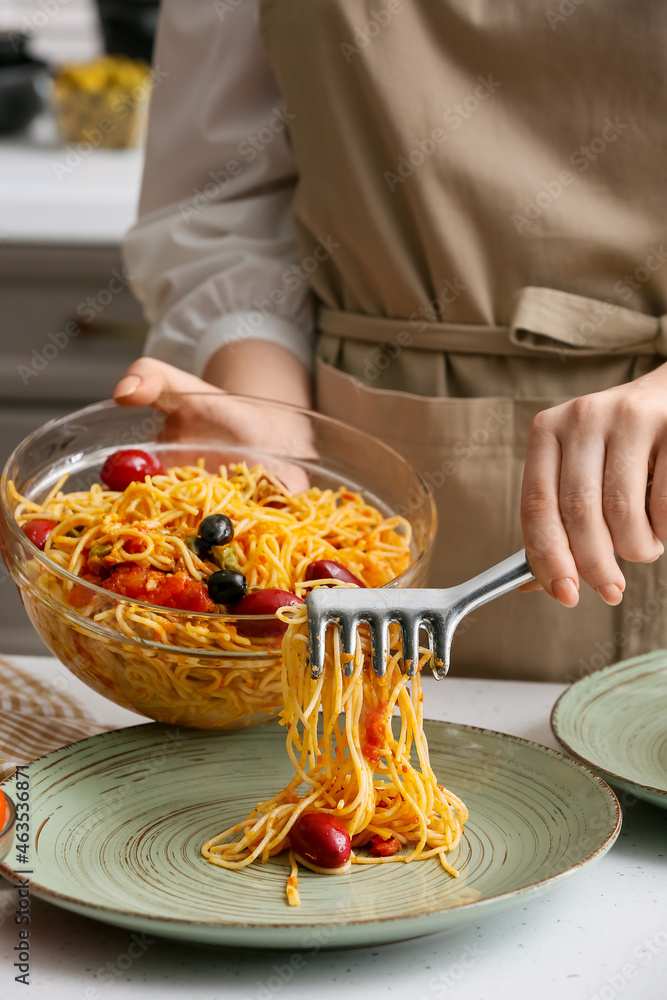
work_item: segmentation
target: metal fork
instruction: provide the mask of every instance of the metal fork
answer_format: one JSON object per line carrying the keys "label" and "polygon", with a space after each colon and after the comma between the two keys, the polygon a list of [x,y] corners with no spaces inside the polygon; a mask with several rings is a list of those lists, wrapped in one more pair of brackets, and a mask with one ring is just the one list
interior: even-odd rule
{"label": "metal fork", "polygon": [[[429,634],[433,671],[437,679],[444,677],[449,669],[451,645],[455,630],[462,618],[476,608],[534,579],[523,549],[498,564],[460,585],[445,589],[358,589],[319,587],[312,589],[306,599],[310,644],[311,673],[313,678],[321,677],[324,666],[326,628],[331,624],[340,628],[343,651],[349,658],[355,654],[358,624],[365,622],[370,626],[373,670],[380,677],[386,673],[389,623],[396,622],[401,628],[404,666],[409,676],[414,676],[419,658],[419,633],[422,628]],[[353,666],[351,660],[344,667],[346,675],[351,674]]]}

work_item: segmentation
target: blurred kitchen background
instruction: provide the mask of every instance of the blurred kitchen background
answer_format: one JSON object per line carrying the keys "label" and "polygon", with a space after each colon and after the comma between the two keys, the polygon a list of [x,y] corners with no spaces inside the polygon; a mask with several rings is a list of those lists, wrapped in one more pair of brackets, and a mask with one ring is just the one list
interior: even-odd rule
{"label": "blurred kitchen background", "polygon": [[[159,0],[0,0],[0,469],[17,443],[44,422],[111,395],[114,384],[130,362],[140,355],[146,330],[139,307],[128,289],[120,252],[121,238],[135,220],[142,166],[142,129],[150,92],[149,64],[158,12]],[[45,652],[26,616],[13,584],[0,561],[0,649],[5,653]]]}

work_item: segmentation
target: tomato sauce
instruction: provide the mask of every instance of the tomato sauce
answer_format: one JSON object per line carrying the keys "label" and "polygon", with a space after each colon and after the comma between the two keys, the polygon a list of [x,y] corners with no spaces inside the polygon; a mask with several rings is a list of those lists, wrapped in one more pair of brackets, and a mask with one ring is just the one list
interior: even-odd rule
{"label": "tomato sauce", "polygon": [[194,580],[185,572],[167,573],[152,569],[131,565],[117,567],[101,585],[106,589],[130,599],[139,600],[158,606],[200,613],[218,611],[217,605],[210,598],[206,585],[202,582]]}
{"label": "tomato sauce", "polygon": [[366,760],[376,764],[380,758],[382,749],[385,743],[385,733],[387,718],[387,701],[382,701],[377,707],[367,714],[364,723],[365,736],[361,746],[362,753]]}

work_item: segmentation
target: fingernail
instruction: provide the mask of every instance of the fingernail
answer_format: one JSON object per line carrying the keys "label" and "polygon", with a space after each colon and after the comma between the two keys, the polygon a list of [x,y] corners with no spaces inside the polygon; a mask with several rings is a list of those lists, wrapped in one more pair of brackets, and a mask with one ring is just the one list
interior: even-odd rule
{"label": "fingernail", "polygon": [[142,380],[140,376],[136,375],[128,375],[119,382],[114,393],[114,398],[128,396],[135,392]]}
{"label": "fingernail", "polygon": [[622,601],[623,592],[621,588],[614,584],[607,584],[595,588],[605,602],[609,605],[616,606]]}
{"label": "fingernail", "polygon": [[574,607],[577,605],[579,598],[578,588],[572,578],[562,578],[552,582],[552,590],[555,597],[566,607]]}

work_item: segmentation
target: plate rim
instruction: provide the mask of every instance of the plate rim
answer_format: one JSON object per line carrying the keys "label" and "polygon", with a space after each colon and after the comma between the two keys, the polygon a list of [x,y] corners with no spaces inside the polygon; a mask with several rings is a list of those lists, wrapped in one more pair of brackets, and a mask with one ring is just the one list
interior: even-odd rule
{"label": "plate rim", "polygon": [[[617,795],[605,780],[591,767],[559,750],[534,741],[497,730],[450,721],[424,718],[424,723],[453,727],[466,733],[498,737],[538,750],[584,772],[599,785],[613,810],[613,827],[594,851],[565,870],[516,889],[442,909],[428,909],[410,913],[369,919],[338,920],[336,926],[347,927],[364,927],[402,921],[408,923],[447,911],[466,912],[473,907],[481,908],[537,891],[545,885],[557,883],[604,855],[614,844],[620,833],[622,822],[622,809]],[[90,910],[93,920],[96,913],[107,913],[153,923],[157,926],[164,925],[237,931],[245,930],[298,932],[312,929],[313,923],[280,923],[276,924],[229,921],[214,923],[167,916],[155,916],[101,904],[96,904],[55,891],[30,879],[31,892],[41,898],[73,904],[81,910]],[[156,728],[169,729],[173,727],[166,723],[150,722],[106,731],[77,740],[49,752],[29,763],[36,764],[86,742],[102,740],[112,735]],[[12,869],[4,860],[0,865],[0,873],[13,884],[18,884],[22,873]],[[186,729],[187,733],[221,733],[217,730]],[[0,782],[0,789],[14,780],[15,773]]]}
{"label": "plate rim", "polygon": [[[649,652],[638,657],[611,664],[577,680],[564,691],[557,699],[552,707],[550,715],[550,726],[555,737],[568,754],[579,763],[584,765],[598,774],[602,774],[612,781],[622,783],[635,789],[639,789],[664,798],[667,805],[667,787],[663,788],[652,786],[629,777],[612,771],[587,757],[577,750],[559,733],[557,716],[559,708],[562,713],[562,703],[572,696],[572,692],[581,684],[585,686],[593,686],[597,683],[603,682],[608,678],[601,679],[601,675],[609,675],[626,670],[633,670],[644,665],[651,659],[656,658],[656,653],[663,652],[667,654],[667,650]],[[667,672],[667,662],[659,669]]]}

